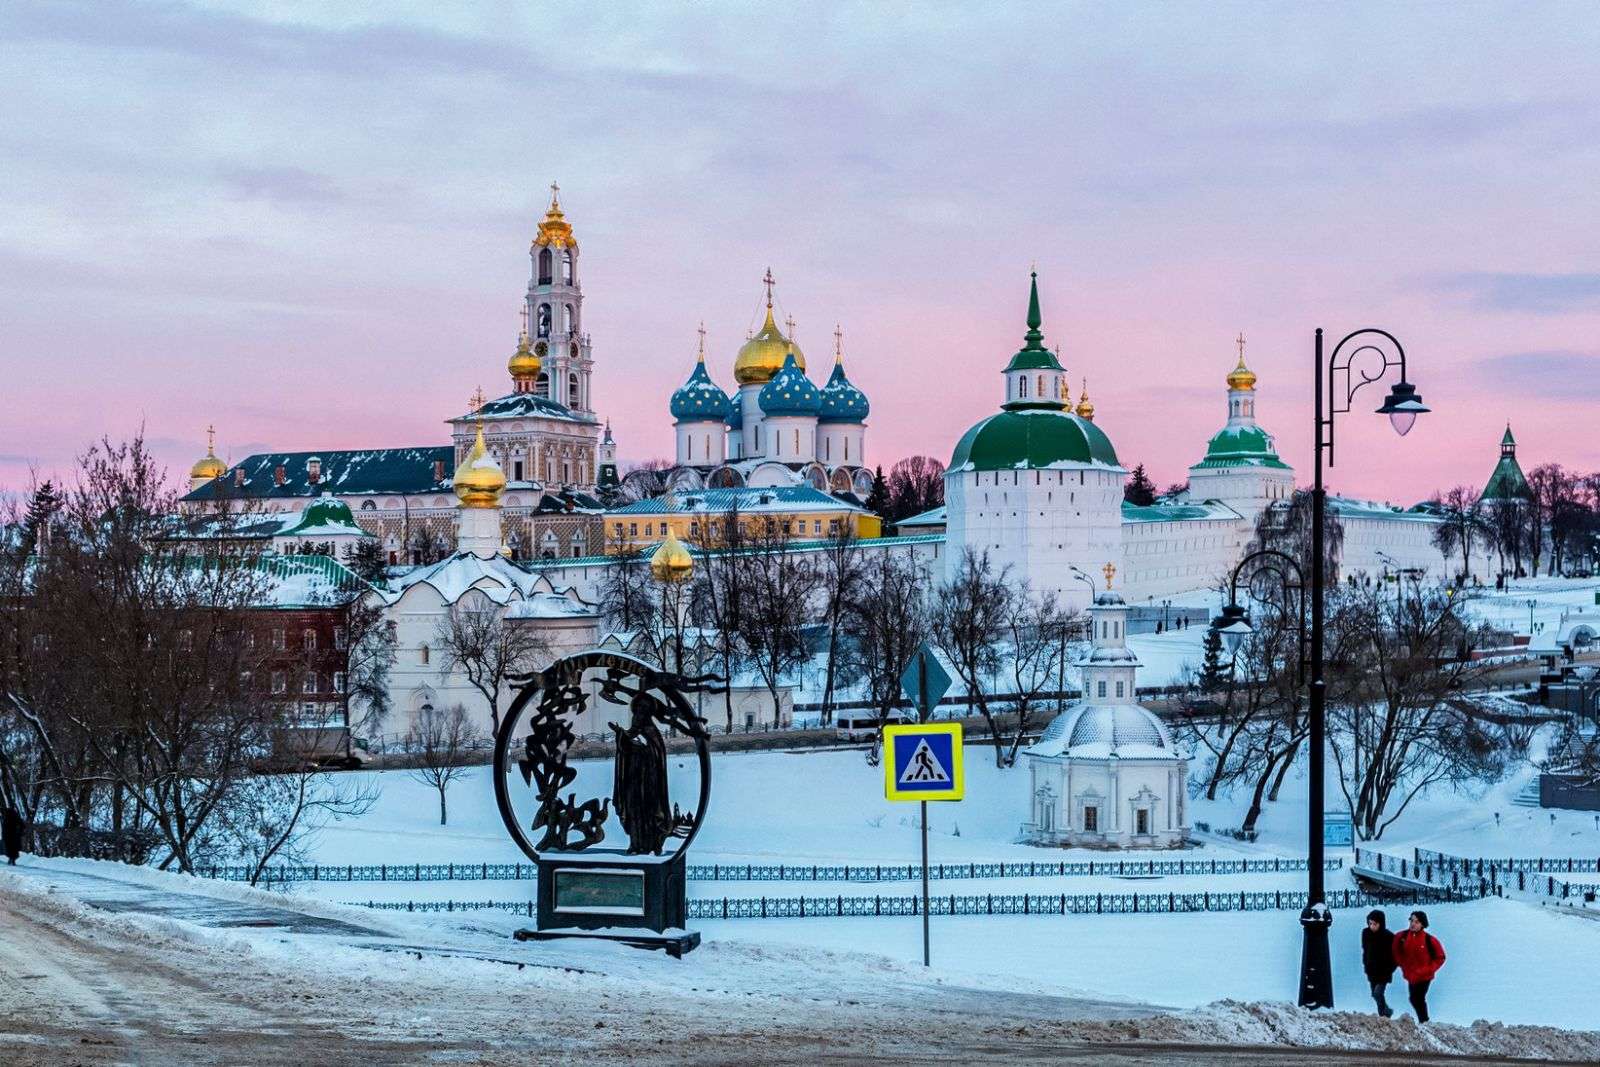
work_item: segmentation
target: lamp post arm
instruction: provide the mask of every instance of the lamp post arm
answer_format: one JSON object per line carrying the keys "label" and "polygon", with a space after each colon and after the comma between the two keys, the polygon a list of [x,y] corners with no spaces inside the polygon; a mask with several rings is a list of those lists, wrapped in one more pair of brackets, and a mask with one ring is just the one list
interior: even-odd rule
{"label": "lamp post arm", "polygon": [[[1352,331],[1336,344],[1328,358],[1326,368],[1327,412],[1320,399],[1324,372],[1321,347],[1321,330],[1317,330],[1316,376],[1318,391],[1316,438],[1318,450],[1326,449],[1328,466],[1334,463],[1334,416],[1348,411],[1356,393],[1367,384],[1383,379],[1390,368],[1398,368],[1400,381],[1407,382],[1406,359],[1403,347],[1395,336],[1382,329],[1368,327]],[[1356,357],[1368,352],[1377,354],[1382,364],[1372,364],[1373,374],[1367,366],[1355,367]]]}

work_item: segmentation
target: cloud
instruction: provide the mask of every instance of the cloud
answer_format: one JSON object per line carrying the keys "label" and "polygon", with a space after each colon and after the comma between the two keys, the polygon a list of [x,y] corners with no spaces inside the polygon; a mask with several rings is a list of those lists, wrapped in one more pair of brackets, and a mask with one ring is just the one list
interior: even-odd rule
{"label": "cloud", "polygon": [[223,185],[242,198],[261,199],[285,204],[332,203],[345,200],[346,196],[335,180],[326,175],[292,166],[268,166],[264,167],[225,167],[220,170],[218,176]]}
{"label": "cloud", "polygon": [[1481,310],[1554,314],[1600,308],[1600,272],[1539,273],[1483,272],[1463,272],[1437,276],[1431,279],[1431,287],[1440,292],[1465,295],[1470,306]]}
{"label": "cloud", "polygon": [[1479,360],[1477,366],[1485,381],[1501,391],[1525,397],[1562,400],[1581,399],[1582,392],[1577,383],[1592,382],[1600,375],[1600,354],[1565,350],[1548,350],[1496,355]]}

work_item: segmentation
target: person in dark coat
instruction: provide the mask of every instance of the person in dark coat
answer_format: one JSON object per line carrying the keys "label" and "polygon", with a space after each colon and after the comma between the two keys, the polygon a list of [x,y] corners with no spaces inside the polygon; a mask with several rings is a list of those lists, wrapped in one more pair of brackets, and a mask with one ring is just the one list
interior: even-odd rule
{"label": "person in dark coat", "polygon": [[25,823],[19,811],[7,804],[0,812],[0,845],[9,865],[15,865],[20,854]]}
{"label": "person in dark coat", "polygon": [[1393,944],[1393,956],[1408,984],[1409,998],[1419,1023],[1427,1023],[1429,1019],[1426,997],[1432,982],[1445,961],[1445,952],[1439,940],[1427,932],[1428,920],[1424,911],[1415,911],[1410,914],[1408,929],[1396,935]]}
{"label": "person in dark coat", "polygon": [[1386,928],[1386,914],[1381,910],[1375,909],[1368,914],[1366,926],[1361,933],[1363,967],[1379,1016],[1386,1018],[1391,1017],[1393,1013],[1386,1000],[1386,987],[1391,982],[1397,966],[1393,953],[1394,933]]}

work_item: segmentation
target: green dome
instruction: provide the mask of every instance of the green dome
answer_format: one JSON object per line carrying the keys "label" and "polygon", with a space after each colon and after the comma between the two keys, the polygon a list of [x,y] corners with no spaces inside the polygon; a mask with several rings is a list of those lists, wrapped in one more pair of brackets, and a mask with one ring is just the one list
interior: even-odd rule
{"label": "green dome", "polygon": [[1276,453],[1272,435],[1258,426],[1243,425],[1226,427],[1210,438],[1205,457],[1196,467],[1255,466],[1287,468]]}
{"label": "green dome", "polygon": [[1121,467],[1109,437],[1090,421],[1064,410],[1007,410],[979,422],[966,432],[955,447],[949,466],[949,471],[972,470],[976,471],[1044,468],[1063,463],[1097,464]]}

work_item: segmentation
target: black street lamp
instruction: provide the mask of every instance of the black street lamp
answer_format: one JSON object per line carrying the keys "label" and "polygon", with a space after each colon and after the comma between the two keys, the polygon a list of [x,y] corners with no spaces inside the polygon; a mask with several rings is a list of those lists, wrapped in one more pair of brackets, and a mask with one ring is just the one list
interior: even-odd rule
{"label": "black street lamp", "polygon": [[1376,413],[1387,415],[1394,430],[1402,437],[1411,430],[1417,415],[1429,411],[1408,379],[1405,353],[1397,338],[1385,331],[1369,327],[1352,332],[1338,342],[1324,364],[1323,330],[1315,331],[1314,356],[1315,421],[1314,426],[1315,460],[1312,499],[1312,554],[1309,716],[1308,903],[1300,918],[1304,934],[1298,1004],[1307,1008],[1333,1007],[1333,988],[1328,940],[1332,917],[1325,904],[1324,879],[1325,708],[1326,686],[1324,676],[1325,525],[1324,454],[1327,466],[1333,466],[1335,416],[1350,411],[1353,397],[1365,385],[1382,379],[1392,367],[1398,370],[1400,378]]}

